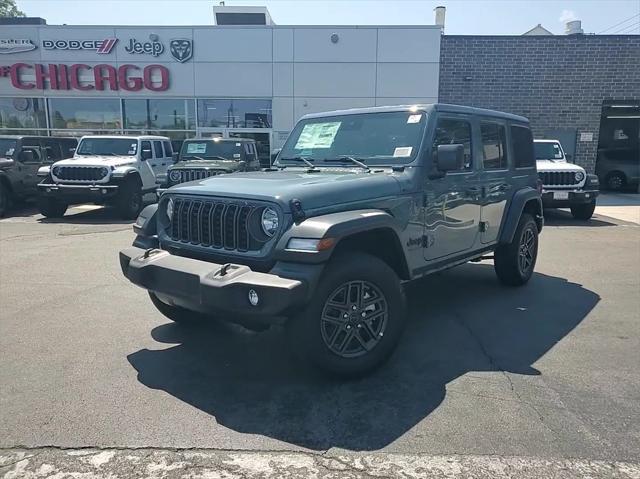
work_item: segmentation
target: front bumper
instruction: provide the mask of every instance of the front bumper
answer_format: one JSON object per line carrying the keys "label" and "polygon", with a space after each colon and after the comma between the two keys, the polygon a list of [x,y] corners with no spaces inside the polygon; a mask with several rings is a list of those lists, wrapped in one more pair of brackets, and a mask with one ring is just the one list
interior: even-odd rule
{"label": "front bumper", "polygon": [[84,202],[95,201],[112,198],[116,196],[119,188],[117,185],[73,184],[43,183],[37,185],[40,195],[47,197],[54,198],[69,202]]}
{"label": "front bumper", "polygon": [[[542,196],[542,200],[544,208],[556,208],[569,207],[573,205],[589,203],[595,200],[599,194],[599,190],[598,189],[564,190],[548,190],[543,187]],[[567,198],[558,198],[558,193],[567,193]]]}
{"label": "front bumper", "polygon": [[[274,274],[255,272],[246,266],[236,264],[224,265],[227,269],[226,275],[221,274],[223,265],[174,255],[164,250],[130,247],[120,251],[120,263],[123,274],[134,284],[159,295],[163,301],[194,311],[211,314],[220,313],[232,313],[239,321],[243,318],[270,317],[284,316],[296,306],[303,304],[307,291],[307,285],[303,281],[281,277]],[[259,300],[255,306],[249,302],[249,290],[257,292]]]}

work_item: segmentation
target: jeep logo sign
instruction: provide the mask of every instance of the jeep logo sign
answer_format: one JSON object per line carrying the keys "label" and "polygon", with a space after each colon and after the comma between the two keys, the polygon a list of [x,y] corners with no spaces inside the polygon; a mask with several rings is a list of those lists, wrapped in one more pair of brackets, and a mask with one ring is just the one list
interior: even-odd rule
{"label": "jeep logo sign", "polygon": [[125,48],[125,52],[132,54],[149,54],[155,57],[159,56],[164,52],[165,48],[163,44],[157,40],[151,40],[147,42],[141,42],[135,39],[130,39],[129,44]]}

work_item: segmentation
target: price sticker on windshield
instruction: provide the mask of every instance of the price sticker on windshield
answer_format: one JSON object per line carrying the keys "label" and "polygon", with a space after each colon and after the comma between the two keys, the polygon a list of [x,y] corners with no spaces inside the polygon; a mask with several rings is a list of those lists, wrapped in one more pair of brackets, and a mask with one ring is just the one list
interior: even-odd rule
{"label": "price sticker on windshield", "polygon": [[412,153],[412,147],[398,147],[396,148],[395,148],[393,156],[396,157],[410,157]]}
{"label": "price sticker on windshield", "polygon": [[422,117],[422,114],[413,114],[408,117],[407,124],[415,124],[420,122]]}

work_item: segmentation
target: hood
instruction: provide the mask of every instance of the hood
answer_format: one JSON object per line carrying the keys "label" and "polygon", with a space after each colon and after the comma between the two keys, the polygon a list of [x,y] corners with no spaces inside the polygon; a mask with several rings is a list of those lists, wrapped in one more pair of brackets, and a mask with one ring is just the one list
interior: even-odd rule
{"label": "hood", "polygon": [[398,195],[401,191],[400,180],[392,173],[377,173],[351,172],[344,170],[321,171],[316,173],[309,173],[305,171],[289,169],[275,172],[250,172],[216,176],[202,180],[172,187],[169,192],[177,194],[218,196],[277,202],[284,211],[289,211],[289,203],[293,198],[301,201],[303,209],[310,210],[336,205]]}
{"label": "hood", "polygon": [[191,160],[181,161],[171,166],[170,169],[194,169],[198,168],[231,171],[239,170],[244,163],[233,160],[216,160],[213,159],[209,160]]}
{"label": "hood", "polygon": [[116,156],[84,155],[82,156],[75,157],[68,159],[62,160],[55,163],[55,166],[92,166],[115,167],[136,164],[136,158],[131,156]]}
{"label": "hood", "polygon": [[575,172],[580,171],[584,172],[585,170],[581,167],[577,165],[564,161],[536,160],[537,170],[541,172],[550,171]]}

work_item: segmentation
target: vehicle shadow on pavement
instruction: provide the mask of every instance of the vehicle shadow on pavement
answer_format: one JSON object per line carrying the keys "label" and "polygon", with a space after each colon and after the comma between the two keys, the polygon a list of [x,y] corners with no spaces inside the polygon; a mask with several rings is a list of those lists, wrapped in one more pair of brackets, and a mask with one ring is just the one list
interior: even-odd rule
{"label": "vehicle shadow on pavement", "polygon": [[592,227],[619,226],[618,224],[614,223],[612,218],[604,217],[597,214],[589,220],[580,220],[573,218],[572,214],[567,209],[567,211],[559,209],[545,209],[544,212],[545,225],[552,226],[563,226],[586,227]]}
{"label": "vehicle shadow on pavement", "polygon": [[306,448],[324,450],[334,447],[362,451],[378,450],[396,440],[434,411],[444,401],[447,383],[469,372],[486,371],[506,371],[520,374],[545,375],[531,366],[575,328],[599,302],[599,295],[562,278],[536,274],[525,288],[502,287],[496,280],[492,264],[473,264],[432,276],[408,286],[409,319],[406,331],[397,351],[388,363],[368,377],[353,381],[330,379],[303,365],[288,353],[280,329],[258,334],[234,331],[232,327],[220,325],[190,329],[173,324],[165,324],[154,329],[151,334],[156,341],[179,344],[163,350],[140,350],[127,357],[137,371],[139,381],[146,386],[163,391],[213,416],[217,423],[238,432],[262,435]]}
{"label": "vehicle shadow on pavement", "polygon": [[83,225],[126,224],[133,224],[135,220],[124,220],[119,218],[115,208],[103,207],[98,207],[87,211],[76,210],[70,209],[62,218],[50,218],[42,217],[37,220],[40,223],[46,224],[55,223]]}

